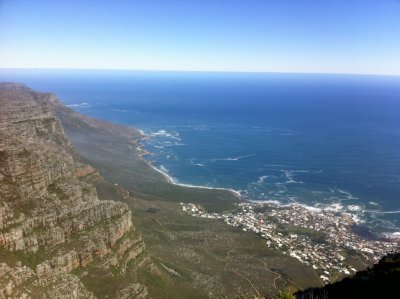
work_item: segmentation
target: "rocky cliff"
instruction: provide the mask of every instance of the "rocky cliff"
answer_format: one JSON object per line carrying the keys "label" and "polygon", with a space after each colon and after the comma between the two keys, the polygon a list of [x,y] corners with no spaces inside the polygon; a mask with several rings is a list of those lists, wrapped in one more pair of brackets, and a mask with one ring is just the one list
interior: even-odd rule
{"label": "rocky cliff", "polygon": [[[148,261],[140,235],[136,233],[132,223],[131,211],[125,203],[97,199],[96,189],[83,178],[90,176],[100,176],[94,169],[75,160],[73,148],[65,135],[61,124],[53,111],[58,102],[54,95],[34,92],[24,86],[10,83],[0,83],[0,298],[92,298],[99,297],[120,298],[145,297],[147,293],[146,288],[135,281],[135,271]],[[113,282],[112,288],[100,292],[109,282]]]}

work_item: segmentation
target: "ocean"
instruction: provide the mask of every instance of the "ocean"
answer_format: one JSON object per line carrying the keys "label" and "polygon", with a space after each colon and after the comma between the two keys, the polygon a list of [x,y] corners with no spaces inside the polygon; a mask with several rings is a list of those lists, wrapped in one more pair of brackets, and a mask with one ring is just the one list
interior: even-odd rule
{"label": "ocean", "polygon": [[83,114],[140,129],[151,138],[145,141],[146,150],[155,154],[149,158],[155,161],[154,166],[169,176],[174,183],[215,188],[225,188],[237,191],[247,200],[262,201],[277,201],[283,204],[298,203],[310,206],[352,213],[373,230],[379,232],[400,232],[400,77],[380,76],[303,74],[162,72],[136,71],[32,70],[0,70],[0,80],[24,83],[35,90],[54,92],[67,105]]}

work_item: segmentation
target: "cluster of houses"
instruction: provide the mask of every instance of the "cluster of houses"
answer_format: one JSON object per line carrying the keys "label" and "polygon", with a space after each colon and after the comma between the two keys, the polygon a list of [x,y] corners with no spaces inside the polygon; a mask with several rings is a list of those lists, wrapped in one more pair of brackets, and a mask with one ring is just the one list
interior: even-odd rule
{"label": "cluster of houses", "polygon": [[301,262],[314,268],[324,282],[328,283],[340,277],[354,273],[356,269],[349,258],[356,256],[368,264],[376,263],[381,257],[389,252],[400,250],[399,239],[363,239],[353,231],[355,221],[351,214],[330,209],[312,209],[297,204],[282,206],[275,203],[257,203],[247,202],[239,203],[236,211],[229,213],[208,213],[199,205],[188,203],[181,203],[183,211],[193,216],[212,219],[220,219],[228,224],[259,235],[266,240],[267,246],[280,250],[284,254],[294,257]]}

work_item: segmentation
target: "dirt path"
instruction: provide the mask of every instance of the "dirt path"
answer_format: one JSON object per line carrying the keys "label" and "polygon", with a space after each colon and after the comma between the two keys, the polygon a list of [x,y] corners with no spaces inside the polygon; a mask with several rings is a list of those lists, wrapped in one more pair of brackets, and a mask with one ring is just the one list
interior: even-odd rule
{"label": "dirt path", "polygon": [[257,296],[261,297],[261,295],[259,291],[257,289],[253,284],[250,279],[234,270],[229,270],[234,273],[238,276],[245,280],[250,284],[253,289],[257,294]]}

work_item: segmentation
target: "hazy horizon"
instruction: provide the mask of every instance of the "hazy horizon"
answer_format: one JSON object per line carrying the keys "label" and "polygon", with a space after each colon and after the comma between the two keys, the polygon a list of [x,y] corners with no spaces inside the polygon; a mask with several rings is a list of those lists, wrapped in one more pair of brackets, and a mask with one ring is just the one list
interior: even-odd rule
{"label": "hazy horizon", "polygon": [[288,72],[280,71],[235,71],[213,70],[179,70],[157,69],[122,69],[92,68],[62,68],[56,67],[52,68],[18,67],[0,67],[0,71],[8,71],[6,70],[15,71],[68,71],[97,72],[95,71],[104,72],[145,72],[186,73],[215,73],[238,74],[274,74],[303,75],[333,75],[356,76],[366,76],[389,77],[399,77],[400,74],[391,74],[369,73],[356,73],[334,72],[306,72],[286,71]]}
{"label": "hazy horizon", "polygon": [[361,1],[357,0],[328,2],[305,1],[203,1],[115,1],[86,1],[80,2],[39,0],[34,2],[26,0],[16,1],[5,0],[0,2],[0,68],[79,69],[173,71],[312,73],[391,75],[400,75],[400,18],[400,2],[395,0],[375,1]]}

